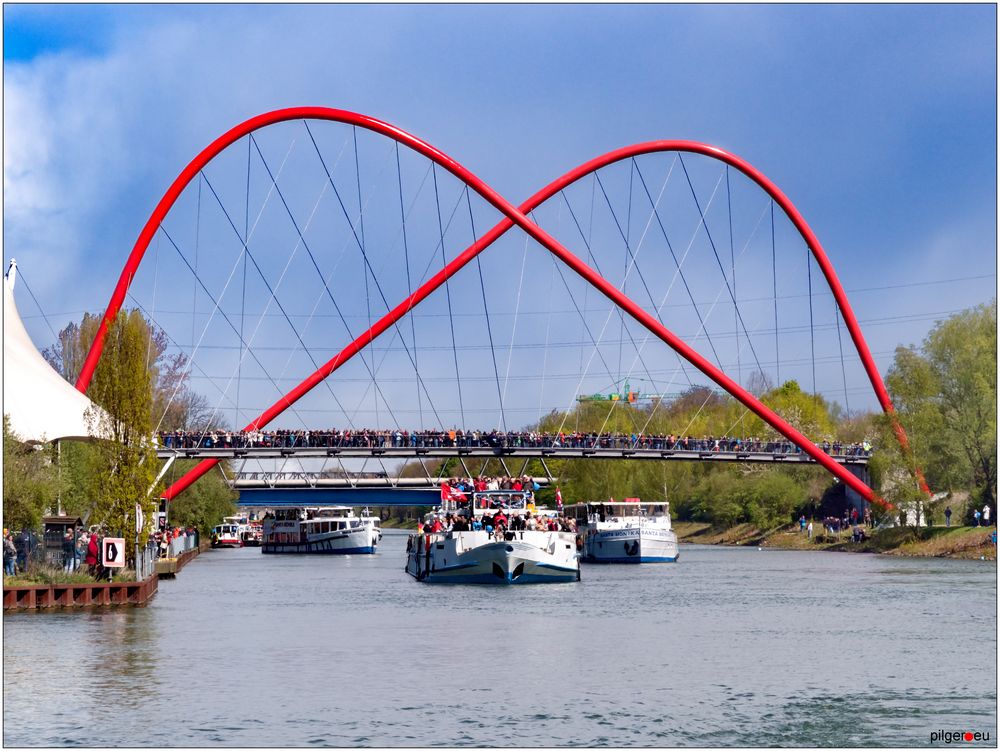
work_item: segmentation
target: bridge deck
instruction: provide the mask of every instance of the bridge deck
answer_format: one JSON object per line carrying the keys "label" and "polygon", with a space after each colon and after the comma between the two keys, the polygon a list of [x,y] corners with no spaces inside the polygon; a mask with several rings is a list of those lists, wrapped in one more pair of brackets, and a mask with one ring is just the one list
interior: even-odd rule
{"label": "bridge deck", "polygon": [[[160,458],[278,459],[287,458],[392,459],[459,458],[586,459],[612,459],[776,463],[817,463],[810,456],[799,452],[760,452],[630,448],[510,447],[370,447],[319,448],[313,447],[249,447],[245,448],[159,448],[157,452]],[[866,455],[830,455],[833,460],[844,465],[867,465],[870,457]]]}

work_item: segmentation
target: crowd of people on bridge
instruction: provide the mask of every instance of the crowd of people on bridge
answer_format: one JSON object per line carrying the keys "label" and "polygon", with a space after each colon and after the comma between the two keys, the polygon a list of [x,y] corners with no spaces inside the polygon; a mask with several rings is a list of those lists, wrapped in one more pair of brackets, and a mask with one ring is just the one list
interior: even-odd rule
{"label": "crowd of people on bridge", "polygon": [[[790,441],[726,436],[686,436],[665,434],[602,432],[491,431],[435,430],[286,430],[216,431],[185,431],[160,432],[159,440],[162,447],[169,449],[294,448],[433,448],[598,449],[786,454],[800,454],[802,449]],[[847,457],[870,456],[872,448],[869,442],[848,442],[824,440],[816,445],[829,455]]]}

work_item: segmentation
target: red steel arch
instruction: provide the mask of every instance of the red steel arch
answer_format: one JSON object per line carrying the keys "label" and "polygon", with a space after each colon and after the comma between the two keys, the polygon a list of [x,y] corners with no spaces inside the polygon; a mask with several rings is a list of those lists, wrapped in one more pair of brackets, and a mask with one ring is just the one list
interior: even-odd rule
{"label": "red steel arch", "polygon": [[[883,410],[892,414],[893,406],[843,288],[819,240],[792,203],[769,178],[744,160],[719,148],[693,141],[659,140],[621,148],[591,160],[549,184],[516,208],[477,176],[449,156],[406,131],[366,115],[325,107],[295,107],[261,114],[238,125],[215,140],[189,163],[162,197],[141,232],[121,274],[75,388],[85,393],[101,354],[108,324],[117,314],[141,260],[158,227],[187,185],[216,155],[246,135],[266,126],[296,119],[326,120],[359,126],[388,137],[429,158],[467,184],[506,217],[497,224],[375,324],[244,428],[251,431],[267,424],[379,336],[513,226],[517,225],[632,317],[851,488],[870,501],[883,503],[872,490],[741,386],[716,367],[619,290],[527,218],[526,214],[572,183],[604,166],[645,153],[679,151],[701,154],[729,164],[753,180],[776,201],[805,240],[827,280]],[[167,489],[165,496],[172,499],[219,462],[207,458]],[[905,450],[907,444],[905,434],[897,422],[896,433]]]}

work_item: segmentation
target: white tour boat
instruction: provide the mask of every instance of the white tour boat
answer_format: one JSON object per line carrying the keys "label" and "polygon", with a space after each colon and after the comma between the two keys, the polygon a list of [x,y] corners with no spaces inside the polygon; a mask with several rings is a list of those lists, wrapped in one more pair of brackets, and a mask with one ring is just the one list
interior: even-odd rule
{"label": "white tour boat", "polygon": [[238,524],[226,522],[213,528],[211,536],[211,546],[214,548],[229,547],[242,547],[242,542]]}
{"label": "white tour boat", "polygon": [[266,554],[291,553],[326,554],[374,554],[380,532],[375,527],[355,515],[351,507],[339,506],[322,508],[294,508],[278,509],[264,518],[262,552]]}
{"label": "white tour boat", "polygon": [[566,512],[577,520],[578,528],[584,535],[584,546],[582,560],[589,563],[628,563],[673,562],[678,559],[677,534],[672,530],[668,502],[643,503],[637,498],[629,498],[622,501],[612,501],[578,504],[568,508]]}
{"label": "white tour boat", "polygon": [[365,525],[369,526],[373,531],[375,538],[375,544],[379,543],[382,539],[381,520],[379,516],[370,514],[368,508],[363,509],[361,519]]}
{"label": "white tour boat", "polygon": [[[453,501],[446,502],[441,509],[427,516],[428,526],[436,519],[443,522],[448,512],[454,513],[461,529],[411,535],[408,541],[406,571],[420,581],[441,583],[518,584],[553,582],[574,582],[580,579],[579,563],[575,532],[531,530],[509,530],[509,521],[519,515],[523,518],[534,511],[530,492],[495,490],[473,493],[471,508],[458,509]],[[484,517],[494,517],[501,509],[508,520],[505,534],[484,523]]]}
{"label": "white tour boat", "polygon": [[260,522],[254,521],[250,521],[244,527],[241,532],[241,537],[244,547],[260,547],[263,541],[263,526]]}

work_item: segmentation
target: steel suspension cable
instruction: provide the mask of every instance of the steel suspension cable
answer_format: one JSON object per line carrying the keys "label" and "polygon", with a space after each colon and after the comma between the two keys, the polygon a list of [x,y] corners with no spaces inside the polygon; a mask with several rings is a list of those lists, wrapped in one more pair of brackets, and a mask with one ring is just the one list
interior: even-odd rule
{"label": "steel suspension cable", "polygon": [[[647,231],[652,218],[656,218],[677,267],[665,294],[658,305],[651,300],[654,310],[654,315],[662,324],[662,311],[677,279],[680,275],[686,286],[686,280],[683,276],[682,268],[691,250],[703,223],[701,218],[694,230],[682,257],[679,261],[677,259],[658,213],[658,206],[671,176],[676,162],[676,155],[674,160],[655,201],[646,187],[647,196],[652,208],[652,213],[647,224]],[[689,385],[693,385],[682,358],[675,353],[678,363],[678,367],[685,377]],[[714,352],[714,347],[704,322],[697,310],[697,305],[695,305],[696,311],[701,322],[696,338],[702,330],[705,334]],[[715,199],[721,179],[721,175],[713,191],[706,208],[710,208]],[[640,354],[650,340],[651,334],[647,332],[636,354]],[[718,295],[710,308],[709,315],[718,301]],[[636,170],[640,176],[640,180],[644,182],[641,172],[636,163]],[[630,368],[630,375],[634,370],[637,360],[633,360],[633,364]],[[670,379],[672,384],[678,370],[676,368]]]}
{"label": "steel suspension cable", "polygon": [[810,334],[810,344],[812,368],[812,389],[815,400],[818,395],[816,388],[815,349],[815,336],[813,307],[811,273],[811,253],[807,246],[806,251],[807,255],[806,260],[809,298],[808,302],[809,306]]}
{"label": "steel suspension cable", "polygon": [[556,257],[552,256],[551,260],[573,305],[579,314],[592,345],[590,357],[585,368],[581,368],[581,376],[569,406],[565,412],[561,424],[556,432],[560,434],[565,426],[565,423],[572,411],[572,402],[579,391],[586,376],[595,355],[599,358],[609,378],[614,382],[615,376],[600,350],[599,343],[613,315],[613,311],[609,311],[600,335],[596,340],[572,293],[560,264],[556,262]]}
{"label": "steel suspension cable", "polygon": [[[546,324],[545,345],[543,349],[543,361],[541,385],[539,391],[538,421],[541,421],[544,397],[545,385],[547,370],[547,356],[549,341],[551,322],[551,307],[554,299],[549,294],[548,298],[549,304],[549,314],[547,318]],[[553,267],[550,277],[548,288],[550,290],[554,289],[555,271]]]}
{"label": "steel suspension cable", "polygon": [[[580,234],[587,249],[589,258],[593,264],[596,271],[603,276],[603,273],[595,255],[593,252],[590,242],[584,237],[579,221],[569,201],[565,191],[561,191],[562,198],[578,231]],[[639,351],[631,332],[628,328],[625,328],[625,332],[638,355]],[[623,311],[615,306],[609,314],[613,316],[616,310],[620,316],[624,315]],[[644,370],[648,375],[649,369],[639,353],[640,361]],[[612,210],[612,215],[617,225],[617,218]],[[648,294],[648,288],[643,278],[643,285],[646,289]],[[627,269],[636,268],[634,263]],[[595,174],[595,179],[599,182],[599,177]],[[623,286],[627,279],[627,275],[625,280],[623,280]],[[650,378],[651,382],[653,382],[652,376]],[[611,380],[615,380],[613,375]],[[603,339],[603,330],[602,335],[601,339]],[[605,193],[605,197],[607,200],[607,196]]]}
{"label": "steel suspension cable", "polygon": [[[251,138],[258,155],[291,222],[302,246],[305,250],[329,298],[333,304],[350,336],[354,338],[352,333],[343,316],[340,308],[330,290],[326,280],[312,251],[305,239],[304,232],[300,227],[277,182],[258,144],[251,134]],[[275,303],[292,329],[306,354],[315,367],[319,367],[299,332],[290,319],[275,294]],[[254,257],[247,247],[246,252],[267,287],[271,290],[270,286],[263,274]],[[362,358],[375,384],[377,405],[377,395],[381,393],[376,381],[374,372]],[[219,197],[206,178],[206,182],[209,186],[223,211],[229,219],[228,214]],[[343,406],[334,394],[332,387],[327,384],[327,388],[339,406]],[[390,417],[399,425],[390,408]],[[362,244],[362,253],[367,260]],[[344,415],[350,420],[345,409]]]}
{"label": "steel suspension cable", "polygon": [[775,238],[774,211],[774,201],[772,200],[770,206],[770,219],[772,262],[773,301],[775,328],[775,351],[776,373],[777,386],[781,386],[780,371],[780,358],[778,330],[778,307]]}
{"label": "steel suspension cable", "polygon": [[[360,180],[360,165],[358,152],[357,131],[357,126],[352,126],[356,183],[359,212],[359,226],[361,250],[362,255],[366,256],[366,250],[364,224],[364,208]],[[364,276],[364,286],[368,329],[372,326],[370,295],[367,265],[363,270]],[[378,400],[378,390],[376,389],[374,396],[376,429],[380,429],[380,420]],[[377,370],[373,370],[372,377],[374,381],[376,377]],[[374,348],[371,356],[374,363]]]}
{"label": "steel suspension cable", "polygon": [[842,373],[845,401],[845,408],[848,416],[850,416],[850,412],[845,364],[843,352],[841,329],[841,320],[840,311],[835,300],[834,302],[835,313],[834,320],[836,326]]}
{"label": "steel suspension cable", "polygon": [[[262,269],[249,249],[248,245],[244,245],[244,254],[252,263],[274,302],[292,331],[300,345],[314,367],[319,368],[318,364],[305,342],[301,334],[289,316],[277,296],[277,287],[272,287]],[[315,264],[315,260],[304,238],[304,234],[297,224],[283,195],[255,140],[251,135],[255,147],[280,199],[286,210],[296,230],[301,244]],[[207,175],[204,179],[235,234],[239,239],[239,233],[229,213]],[[337,405],[348,419],[347,411],[343,407],[329,383],[325,382],[326,388]]]}
{"label": "steel suspension cable", "polygon": [[[198,342],[194,347],[189,363],[192,363],[202,340],[207,332],[209,326],[216,313],[220,314],[233,331],[239,337],[239,331],[235,325],[221,308],[220,299],[216,299],[208,289],[199,276],[195,275],[198,284],[213,303],[213,310]],[[194,275],[194,269],[166,229],[161,225],[159,230],[175,250],[183,262]],[[249,354],[266,375],[267,371],[263,364],[246,342],[244,341],[245,354]],[[274,379],[269,377],[270,381],[277,391],[281,391]],[[290,406],[294,414],[305,424],[305,422],[294,408]],[[232,272],[223,290],[222,295],[224,295],[232,276]],[[171,402],[177,392],[177,388],[172,395]]]}
{"label": "steel suspension cable", "polygon": [[[216,312],[220,312],[220,304],[208,291],[199,277],[195,273],[195,279],[206,291],[215,304],[202,332],[197,343],[192,342],[192,353],[184,374],[185,378],[192,368],[194,358],[215,316]],[[187,259],[162,225],[161,223],[157,228],[157,233],[162,233],[166,237],[187,267],[194,275],[194,271]],[[261,208],[255,220],[254,226],[250,233],[252,235],[256,228],[265,209],[270,201],[273,190],[269,190],[261,206]],[[166,415],[166,411],[169,407],[176,396],[182,384],[183,380],[178,380],[173,392],[165,407],[164,412],[158,423],[157,429]],[[224,296],[241,259],[239,256],[230,271],[220,297]],[[279,170],[279,175],[283,170],[293,147],[290,146],[287,152]],[[232,323],[222,311],[222,316],[234,331],[236,330]],[[263,366],[254,353],[253,357],[263,371]],[[241,256],[245,253],[247,243],[242,241],[243,249]],[[241,348],[244,341],[243,336],[237,332],[241,342]],[[294,409],[293,412],[301,421],[301,416]],[[279,391],[276,383],[271,379],[272,385]],[[243,358],[246,354],[241,354],[241,363]],[[239,236],[238,230],[236,233]]]}
{"label": "steel suspension cable", "polygon": [[[379,295],[387,309],[390,307],[380,283],[361,242],[360,238],[340,193],[334,181],[330,170],[314,137],[307,121],[303,121],[308,134],[339,205],[350,228],[355,242],[361,250],[366,269],[370,272]],[[406,344],[405,337],[400,335],[400,340],[415,371],[418,381],[423,387],[435,417],[440,421],[438,413],[429,392],[424,384],[416,367],[414,355]],[[325,289],[344,325],[353,340],[355,338],[351,332],[341,311],[328,287],[324,282]],[[365,363],[373,380],[375,379],[374,371]],[[363,350],[358,353],[364,363]],[[394,322],[393,327],[398,331],[398,322]],[[368,344],[369,348],[373,340],[370,338]],[[374,365],[374,353],[371,359]],[[442,253],[443,251],[443,237],[442,239]],[[436,174],[435,176],[435,188],[436,186]]]}
{"label": "steel suspension cable", "polygon": [[58,342],[59,338],[52,326],[47,316],[26,281],[23,271],[20,267],[17,267],[17,275],[34,302],[42,317],[53,336],[54,340]]}
{"label": "steel suspension cable", "polygon": [[[195,274],[197,274],[199,259],[200,232],[202,200],[202,189],[203,175],[199,173],[197,193],[196,214],[196,226],[194,250],[194,266]],[[192,341],[194,340],[196,327],[196,308],[198,287],[196,283],[192,285]]]}
{"label": "steel suspension cable", "polygon": [[[180,343],[175,340],[163,326],[161,326],[151,311],[147,310],[129,289],[127,296],[146,318],[155,325],[163,334],[169,343],[183,354],[185,349]],[[198,371],[207,382],[220,392],[222,398],[226,398],[226,395],[216,382],[216,378],[210,375],[198,364],[189,360],[193,369]],[[153,432],[158,432],[159,428],[162,423],[161,418]],[[232,399],[229,397],[229,405],[233,404]]]}
{"label": "steel suspension cable", "polygon": [[651,195],[640,168],[636,165],[641,184],[651,205],[654,209],[654,213],[657,223],[667,245],[668,249],[675,264],[680,278],[690,300],[699,322],[699,330],[704,330],[717,365],[721,363],[721,359],[709,334],[704,320],[699,309],[685,275],[682,270],[681,263],[677,258],[668,234]]}
{"label": "steel suspension cable", "polygon": [[[244,246],[249,245],[249,204],[251,169],[251,141],[248,135],[247,140],[247,158],[245,204],[245,218],[243,240]],[[240,336],[242,341],[245,325],[246,290],[247,268],[247,259],[244,253],[243,261],[240,324]],[[243,354],[241,344],[241,350],[237,368],[237,380],[236,407],[234,415],[234,425],[238,425],[240,421],[239,403],[241,391]]]}
{"label": "steel suspension cable", "polygon": [[[412,296],[412,284],[406,228],[406,213],[404,207],[403,192],[399,152],[399,142],[394,140],[397,172],[397,176],[404,256],[407,285],[407,297]],[[411,340],[414,350],[414,367],[418,380],[419,374],[417,359],[418,353],[415,332],[415,317],[410,313],[409,318],[411,330]],[[422,407],[422,399],[420,389],[419,379],[416,384],[415,383],[419,417],[419,426],[422,431],[424,426]]]}
{"label": "steel suspension cable", "polygon": [[[508,349],[505,377],[501,398],[501,404],[502,406],[506,398],[507,387],[509,382],[510,372],[513,356],[512,354],[517,325],[518,316],[523,288],[524,273],[526,265],[527,252],[529,237],[525,234],[518,288],[515,306],[515,311],[512,326],[510,343]],[[529,218],[535,221],[534,215],[529,213]],[[503,416],[503,412],[501,408],[501,416]]]}
{"label": "steel suspension cable", "polygon": [[[741,257],[745,254],[751,242],[756,235],[768,206],[766,203],[758,218],[754,227],[743,246],[737,257]],[[718,304],[724,289],[720,286],[719,290],[708,311],[706,318],[710,316]],[[644,432],[646,427],[651,422],[657,410],[663,402],[659,401],[655,404],[643,429]],[[709,394],[702,403],[692,420],[696,419],[706,405],[711,395]],[[738,332],[735,334],[737,351],[739,352],[743,345],[739,341]],[[692,339],[697,339],[704,327],[703,323],[696,332]],[[681,265],[686,259],[687,255],[691,247],[690,243],[681,260]],[[660,308],[666,303],[670,291],[669,288],[667,293],[662,300]],[[649,340],[649,335],[643,341],[642,345],[644,348]],[[670,382],[673,383],[673,378],[676,377],[676,370],[671,378]],[[722,363],[718,363],[721,370],[723,368]],[[659,308],[656,313],[659,315]],[[692,244],[694,238],[692,236]]]}
{"label": "steel suspension cable", "polygon": [[[595,176],[616,227],[625,245],[626,251],[625,282],[623,281],[623,290],[631,269],[634,268],[651,303],[655,307],[655,301],[638,264],[637,255],[633,253],[629,243],[627,233],[623,230],[620,222],[601,179],[599,173],[595,172]],[[624,330],[624,311],[619,309],[619,314]],[[640,357],[644,370],[649,373],[648,367]],[[629,212],[631,211],[631,185],[630,183]],[[633,339],[630,335],[634,347],[638,351]],[[647,224],[647,229],[652,218],[652,214]],[[599,270],[595,259],[595,269]],[[644,239],[647,232],[643,232]],[[620,375],[620,362],[619,364],[619,379]],[[656,389],[655,381],[653,382]]]}
{"label": "steel suspension cable", "polygon": [[697,208],[704,220],[705,232],[722,275],[736,311],[737,318],[744,331],[744,335],[747,336],[754,359],[757,365],[758,370],[763,374],[764,372],[761,366],[741,315],[732,288],[731,288],[717,249],[713,239],[704,213],[702,209],[682,155],[678,154],[678,158],[680,162]]}
{"label": "steel suspension cable", "polygon": [[[506,421],[504,411],[504,396],[501,391],[493,337],[481,263],[481,257],[477,254],[476,261],[480,283],[491,353],[495,376],[501,414],[501,425],[506,432]],[[464,189],[469,214],[470,224],[474,243],[478,236],[475,228],[475,224],[468,185]]]}
{"label": "steel suspension cable", "polygon": [[[159,260],[160,240],[158,235],[155,242],[154,253],[154,264],[153,283],[152,300],[151,307],[154,314],[156,307],[156,296],[158,284],[158,270]],[[153,337],[150,336],[147,347],[146,366],[148,370],[152,364]]]}
{"label": "steel suspension cable", "polygon": [[[730,179],[730,166],[726,164],[725,172],[726,176],[726,184],[728,217],[731,257],[731,273],[734,299],[737,295],[737,285],[734,242],[731,192]],[[742,384],[742,371],[740,353],[741,348],[737,345],[737,361],[738,375],[737,382]],[[736,332],[736,340],[738,345],[739,318],[734,306],[734,329]]]}
{"label": "steel suspension cable", "polygon": [[[461,385],[461,380],[458,362],[450,288],[450,280],[446,280],[445,285],[453,354],[457,384],[462,428],[466,427]],[[444,228],[442,222],[438,184],[436,174],[436,163],[432,167],[432,173],[439,231],[442,262],[443,266],[447,265],[447,261],[445,249]]]}

